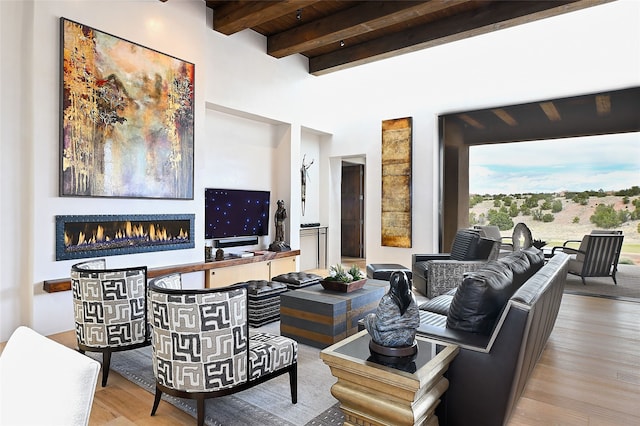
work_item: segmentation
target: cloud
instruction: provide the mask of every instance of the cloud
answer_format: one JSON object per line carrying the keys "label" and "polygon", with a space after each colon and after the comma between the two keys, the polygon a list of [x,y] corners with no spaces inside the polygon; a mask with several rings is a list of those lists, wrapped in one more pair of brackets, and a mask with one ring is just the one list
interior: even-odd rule
{"label": "cloud", "polygon": [[640,132],[600,136],[475,146],[470,148],[470,193],[490,194],[505,193],[525,193],[596,190],[619,190],[640,184]]}

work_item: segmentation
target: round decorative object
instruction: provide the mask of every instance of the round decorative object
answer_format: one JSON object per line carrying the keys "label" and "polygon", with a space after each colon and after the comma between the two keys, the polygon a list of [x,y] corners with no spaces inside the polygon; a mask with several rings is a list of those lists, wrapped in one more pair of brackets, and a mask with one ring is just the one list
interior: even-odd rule
{"label": "round decorative object", "polygon": [[529,228],[523,223],[518,223],[514,228],[512,236],[513,247],[513,251],[518,251],[526,249],[532,246],[533,241],[532,234]]}
{"label": "round decorative object", "polygon": [[385,357],[396,358],[403,358],[412,357],[416,355],[418,351],[418,346],[415,340],[411,346],[392,347],[388,347],[380,345],[376,343],[372,339],[369,344],[369,348],[372,354],[381,355]]}

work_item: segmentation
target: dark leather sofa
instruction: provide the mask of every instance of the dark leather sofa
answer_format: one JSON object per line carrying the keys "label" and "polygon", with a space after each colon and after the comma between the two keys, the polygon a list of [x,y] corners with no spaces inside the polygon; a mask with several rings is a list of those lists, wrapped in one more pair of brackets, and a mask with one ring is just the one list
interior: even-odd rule
{"label": "dark leather sofa", "polygon": [[533,247],[489,262],[483,267],[466,275],[457,289],[421,304],[421,324],[417,331],[422,336],[460,345],[459,353],[450,365],[446,375],[449,381],[449,387],[436,411],[440,425],[501,425],[506,424],[542,352],[556,320],[566,280],[569,256],[557,254],[545,265],[542,252]]}

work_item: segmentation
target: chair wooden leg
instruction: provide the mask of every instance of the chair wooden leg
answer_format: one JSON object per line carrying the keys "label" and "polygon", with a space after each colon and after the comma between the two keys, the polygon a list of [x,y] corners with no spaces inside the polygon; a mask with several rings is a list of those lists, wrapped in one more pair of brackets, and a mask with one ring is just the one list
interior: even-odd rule
{"label": "chair wooden leg", "polygon": [[295,364],[293,368],[289,371],[290,386],[292,403],[295,404],[297,403],[297,364]]}
{"label": "chair wooden leg", "polygon": [[162,391],[156,386],[154,401],[153,407],[150,415],[153,416],[154,416],[159,405],[161,399],[162,393]]}
{"label": "chair wooden leg", "polygon": [[111,352],[112,351],[105,351],[103,354],[103,362],[102,369],[103,367],[102,378],[102,387],[105,387],[107,383],[110,368]]}
{"label": "chair wooden leg", "polygon": [[203,426],[204,424],[205,410],[205,401],[203,397],[199,398],[197,398],[197,425],[199,426]]}

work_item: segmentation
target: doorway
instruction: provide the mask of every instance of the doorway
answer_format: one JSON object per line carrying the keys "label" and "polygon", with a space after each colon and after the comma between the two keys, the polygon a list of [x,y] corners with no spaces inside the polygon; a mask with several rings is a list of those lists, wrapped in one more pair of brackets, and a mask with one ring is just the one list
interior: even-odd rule
{"label": "doorway", "polygon": [[364,176],[365,168],[364,159],[349,159],[342,162],[341,172],[342,176],[341,182],[341,256],[345,264],[344,258],[350,259],[347,263],[354,263],[354,259],[365,259],[364,240],[364,222],[365,214],[364,183]]}

